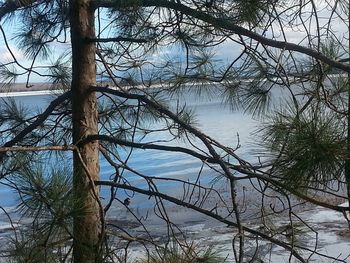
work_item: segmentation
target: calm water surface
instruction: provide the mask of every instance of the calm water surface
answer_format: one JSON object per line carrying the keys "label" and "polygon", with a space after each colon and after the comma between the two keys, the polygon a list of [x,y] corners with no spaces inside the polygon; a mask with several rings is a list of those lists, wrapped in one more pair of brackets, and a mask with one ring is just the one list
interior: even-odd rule
{"label": "calm water surface", "polygon": [[[249,154],[248,147],[251,140],[251,132],[255,129],[257,122],[247,115],[234,111],[228,106],[223,104],[219,98],[204,99],[194,95],[194,93],[189,91],[184,91],[181,97],[181,103],[185,104],[195,112],[197,123],[197,127],[208,135],[225,145],[235,148],[238,142],[237,135],[239,133],[239,141],[241,148],[236,152],[242,157],[249,160],[253,160]],[[201,166],[199,161],[184,154],[160,151],[133,149],[132,156],[127,164],[142,173],[149,176],[166,177],[173,177],[190,181],[194,181],[199,171]],[[45,107],[53,97],[46,95],[36,95],[34,96],[23,96],[15,98],[17,102],[29,107],[33,112]],[[15,194],[3,185],[0,189],[0,204],[5,207],[15,206],[18,200]],[[101,160],[100,168],[102,178],[108,180],[114,173],[114,169],[103,160]],[[131,183],[139,187],[145,186],[144,180],[130,173],[126,172],[123,176]],[[177,191],[181,185],[176,185],[176,183],[167,181],[162,181],[158,183],[159,190],[166,190]],[[202,175],[204,179],[209,181],[215,178],[212,171],[208,168],[204,168]],[[137,205],[145,206],[143,197],[135,198]],[[133,194],[124,191],[120,191],[119,196],[121,199],[128,195]],[[173,145],[186,146],[190,146],[182,141],[172,142]],[[166,139],[166,135],[163,134],[164,138],[160,137],[154,138],[148,138],[148,140],[158,139],[159,140]],[[108,194],[108,189],[104,189],[103,193]],[[175,100],[170,104],[176,105]],[[125,156],[128,153],[124,152]]]}

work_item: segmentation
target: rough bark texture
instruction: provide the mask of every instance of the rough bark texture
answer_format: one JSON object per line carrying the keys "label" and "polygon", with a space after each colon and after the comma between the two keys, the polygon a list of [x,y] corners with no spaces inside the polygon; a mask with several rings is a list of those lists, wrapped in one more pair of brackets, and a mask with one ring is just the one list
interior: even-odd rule
{"label": "rough bark texture", "polygon": [[79,146],[79,151],[84,162],[85,168],[76,152],[74,155],[74,170],[73,189],[75,197],[84,209],[85,212],[74,218],[74,232],[73,254],[75,263],[80,263],[100,262],[100,256],[99,255],[101,235],[101,220],[98,200],[94,194],[99,194],[99,189],[91,184],[94,180],[99,180],[98,145],[97,141],[79,145],[80,141],[87,136],[93,134],[97,134],[97,116],[96,97],[94,93],[88,92],[89,86],[94,85],[96,81],[95,54],[95,43],[89,43],[86,39],[95,37],[94,20],[94,11],[90,4],[91,0],[70,0],[70,7],[71,36],[72,46],[72,93],[73,127],[73,143]]}

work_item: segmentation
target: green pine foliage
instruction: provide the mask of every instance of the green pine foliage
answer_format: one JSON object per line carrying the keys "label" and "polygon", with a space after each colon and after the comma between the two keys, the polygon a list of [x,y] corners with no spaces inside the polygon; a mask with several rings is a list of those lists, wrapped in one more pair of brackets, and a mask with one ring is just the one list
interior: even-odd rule
{"label": "green pine foliage", "polygon": [[263,155],[268,157],[272,165],[271,171],[273,176],[294,187],[301,189],[308,186],[324,186],[336,179],[341,179],[344,165],[346,150],[346,140],[345,127],[342,121],[336,118],[327,109],[320,107],[311,108],[299,115],[290,105],[287,110],[281,111],[273,115],[265,122],[264,127],[260,130],[260,134],[262,141]]}
{"label": "green pine foliage", "polygon": [[[21,217],[21,226],[17,230],[17,234],[11,237],[9,242],[8,249],[3,252],[2,256],[12,262],[61,262],[69,257],[72,237],[73,218],[81,216],[87,212],[78,200],[74,199],[72,193],[72,181],[71,170],[64,167],[61,162],[58,168],[46,167],[41,163],[31,161],[13,172],[9,179],[17,184],[14,187],[18,193],[19,199],[18,201],[17,212]],[[35,157],[40,160],[39,156]]]}

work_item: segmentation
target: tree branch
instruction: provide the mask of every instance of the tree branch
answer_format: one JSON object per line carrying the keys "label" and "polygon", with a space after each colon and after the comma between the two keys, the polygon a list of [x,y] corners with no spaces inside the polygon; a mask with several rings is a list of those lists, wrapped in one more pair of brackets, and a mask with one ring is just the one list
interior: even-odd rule
{"label": "tree branch", "polygon": [[[27,135],[43,123],[59,104],[60,104],[64,101],[71,96],[71,91],[69,91],[61,95],[51,102],[44,112],[37,116],[36,120],[26,127],[11,140],[5,143],[2,147],[11,147],[18,143],[19,142]],[[0,163],[1,163],[4,157],[5,153],[3,151],[0,155]]]}
{"label": "tree branch", "polygon": [[[350,207],[337,206],[325,203],[312,198],[292,187],[272,178],[269,174],[250,165],[242,165],[242,163],[245,164],[245,161],[241,159],[230,150],[229,154],[238,160],[241,165],[233,165],[224,161],[218,156],[208,156],[202,155],[192,150],[180,147],[174,147],[151,144],[138,143],[125,141],[104,135],[91,135],[83,140],[104,140],[121,145],[143,149],[151,149],[172,151],[176,151],[188,154],[208,163],[223,164],[229,168],[246,175],[252,178],[256,178],[263,181],[268,182],[280,189],[283,189],[302,199],[319,206],[341,212],[349,211]],[[208,139],[212,139],[207,137],[202,133],[190,125],[183,122],[174,114],[169,110],[151,100],[144,95],[128,93],[106,87],[99,87],[95,86],[90,88],[91,91],[97,91],[111,94],[125,98],[138,100],[143,102],[154,108],[155,110],[168,116],[187,130],[202,140],[208,142]],[[224,170],[227,177],[234,179],[231,175]],[[213,140],[215,144],[221,145]]]}
{"label": "tree branch", "polygon": [[[102,141],[104,141],[112,143],[119,145],[130,147],[141,149],[150,149],[166,151],[171,152],[179,152],[190,155],[201,160],[205,162],[214,164],[218,164],[218,162],[213,158],[209,156],[204,155],[190,149],[181,147],[162,145],[150,143],[139,143],[135,142],[127,141],[110,136],[106,135],[90,135],[85,138],[78,143],[85,143],[97,140]],[[235,168],[235,165],[230,164],[226,164],[233,168]]]}
{"label": "tree branch", "polygon": [[[171,196],[156,191],[148,190],[141,189],[130,185],[117,183],[110,181],[95,181],[95,185],[107,186],[111,186],[129,190],[142,194],[149,196],[156,196],[163,199],[180,206],[186,207],[208,216],[217,220],[223,223],[237,228],[238,224],[228,220],[217,214],[187,202],[181,200]],[[295,249],[284,242],[269,236],[269,235],[244,226],[242,226],[243,230],[253,235],[258,236],[275,244],[282,247],[287,250],[291,252],[294,256],[302,262],[307,262],[303,258]],[[297,248],[303,248],[302,246]]]}
{"label": "tree branch", "polygon": [[[178,115],[174,114],[173,112],[162,105],[144,95],[128,93],[115,89],[107,87],[95,86],[91,86],[89,91],[98,92],[103,92],[115,95],[120,97],[142,101],[142,102],[147,104],[160,113],[163,114],[173,120],[202,141],[214,158],[217,158],[216,154],[213,152],[214,150],[210,144],[214,144],[216,146],[229,152],[229,154],[242,164],[243,163],[248,165],[248,163],[243,160],[237,156],[234,152],[234,150],[230,150],[226,147],[220,144],[220,143],[206,135],[196,128],[180,119]],[[253,167],[249,164],[252,169]]]}
{"label": "tree branch", "polygon": [[0,153],[13,152],[30,152],[49,151],[72,151],[76,150],[76,147],[73,145],[55,145],[51,146],[44,146],[34,147],[30,146],[26,147],[27,146],[9,147],[0,147]]}
{"label": "tree branch", "polygon": [[123,42],[140,43],[146,43],[152,41],[149,39],[140,39],[129,37],[124,37],[118,36],[120,37],[108,38],[91,38],[85,39],[89,42],[107,43],[110,42]]}
{"label": "tree branch", "polygon": [[38,1],[36,0],[6,0],[0,7],[0,21],[1,21],[3,17],[14,12],[19,9],[24,7],[28,7]]}
{"label": "tree branch", "polygon": [[[140,0],[136,3],[143,7],[149,7],[153,6],[167,8],[177,11],[207,23],[218,29],[222,29],[227,30],[235,34],[247,37],[259,42],[264,45],[280,49],[291,51],[295,51],[299,53],[304,54],[319,60],[331,66],[345,71],[350,73],[350,66],[334,60],[315,50],[293,43],[285,41],[280,41],[268,38],[237,25],[228,18],[221,18],[215,17],[203,11],[191,8],[176,1],[158,0]],[[115,0],[94,0],[93,3],[94,8],[104,7],[107,8],[120,8],[135,5],[135,1]]]}

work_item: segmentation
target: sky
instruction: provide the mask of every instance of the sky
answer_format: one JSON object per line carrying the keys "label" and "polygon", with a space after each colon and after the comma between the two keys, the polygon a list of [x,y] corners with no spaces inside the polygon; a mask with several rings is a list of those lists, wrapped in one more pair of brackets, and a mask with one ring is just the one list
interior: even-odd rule
{"label": "sky", "polygon": [[[29,67],[31,63],[30,59],[26,58],[23,51],[16,45],[18,41],[13,37],[20,28],[20,23],[16,21],[9,23],[2,21],[1,23],[5,31],[9,36],[8,39],[10,48],[18,61],[25,67]],[[215,56],[216,60],[220,60],[224,64],[230,63],[234,58],[238,56],[243,49],[243,47],[231,41],[226,41],[216,48],[215,49]],[[297,25],[300,19],[296,19],[294,25],[292,23],[290,27],[284,26],[284,32],[289,42],[298,43],[305,39],[306,35],[304,29],[300,23]],[[149,58],[152,62],[156,62],[168,57],[173,57],[182,60],[185,58],[185,54],[179,51],[179,49],[174,46],[170,48],[163,48],[159,49],[151,56]],[[60,55],[68,50],[70,46],[69,43],[65,44],[57,43],[50,44],[51,54],[50,59],[41,61],[36,65],[45,66],[52,64]],[[0,36],[0,63],[6,63],[12,60],[11,54],[7,49],[5,45],[3,36]],[[318,9],[323,10],[318,13],[320,25],[328,20],[330,12],[329,8],[325,10],[324,5],[325,1],[318,1]],[[332,23],[332,30],[338,36],[342,36],[346,32],[346,28],[343,23],[339,22]],[[308,29],[311,32],[316,33],[316,23],[314,22],[306,21]],[[46,81],[32,73],[30,82],[39,82]],[[278,32],[278,28],[276,23],[274,34],[282,37],[281,32]],[[17,82],[22,82],[26,81],[26,76],[22,76],[17,79]],[[308,16],[310,9],[304,9],[304,17]],[[271,36],[271,31],[266,33],[267,36]],[[286,19],[290,19],[287,14]]]}

